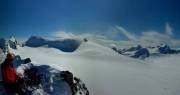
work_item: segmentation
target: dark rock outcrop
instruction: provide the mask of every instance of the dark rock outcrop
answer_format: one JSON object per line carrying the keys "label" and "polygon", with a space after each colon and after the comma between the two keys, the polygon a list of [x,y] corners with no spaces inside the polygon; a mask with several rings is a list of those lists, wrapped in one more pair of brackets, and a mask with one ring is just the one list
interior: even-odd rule
{"label": "dark rock outcrop", "polygon": [[147,48],[143,48],[141,45],[137,45],[137,46],[126,49],[117,49],[116,47],[112,47],[112,49],[120,54],[131,57],[136,58],[144,59],[145,58],[150,56],[150,54]]}
{"label": "dark rock outcrop", "polygon": [[170,46],[169,46],[165,44],[164,44],[160,46],[158,46],[159,53],[160,52],[162,54],[175,54],[180,53],[180,51],[179,50],[171,49]]}
{"label": "dark rock outcrop", "polygon": [[61,50],[65,52],[73,52],[74,51],[80,46],[81,42],[77,40],[71,39],[65,39],[63,40],[49,41],[48,43],[48,47],[56,48]]}
{"label": "dark rock outcrop", "polygon": [[139,58],[143,59],[150,56],[150,54],[147,48],[141,48],[137,50],[134,54],[135,55],[130,56],[134,58]]}

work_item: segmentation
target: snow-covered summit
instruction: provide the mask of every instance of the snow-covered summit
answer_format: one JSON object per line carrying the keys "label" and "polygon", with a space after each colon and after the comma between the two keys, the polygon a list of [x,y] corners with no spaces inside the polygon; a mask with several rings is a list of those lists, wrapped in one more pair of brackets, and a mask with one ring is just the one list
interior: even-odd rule
{"label": "snow-covered summit", "polygon": [[17,49],[17,48],[19,44],[15,37],[14,36],[10,36],[12,37],[8,40],[8,44],[10,48]]}
{"label": "snow-covered summit", "polygon": [[9,40],[10,41],[18,43],[17,42],[17,41],[15,37],[13,36],[11,36]]}
{"label": "snow-covered summit", "polygon": [[0,38],[0,49],[2,49],[4,53],[5,52],[6,52],[8,48],[17,49],[18,47],[19,45],[20,47],[20,42],[19,44],[15,37],[11,36],[13,37],[8,38],[10,39]]}

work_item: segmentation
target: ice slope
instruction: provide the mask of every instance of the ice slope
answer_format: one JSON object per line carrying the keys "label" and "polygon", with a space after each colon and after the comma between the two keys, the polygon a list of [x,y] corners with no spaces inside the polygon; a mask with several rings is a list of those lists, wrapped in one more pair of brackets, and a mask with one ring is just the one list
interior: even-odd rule
{"label": "ice slope", "polygon": [[88,41],[87,43],[83,42],[80,46],[75,52],[71,53],[66,53],[54,48],[46,48],[42,47],[34,48],[28,47],[24,47],[12,51],[24,58],[29,57],[33,60],[32,61],[38,65],[42,64],[49,65],[60,70],[67,70],[71,71],[75,75],[81,78],[85,82],[88,89],[89,89],[90,95],[179,95],[180,93],[180,68],[179,70],[180,64],[180,58],[179,60],[180,55],[175,55],[155,58],[149,58],[144,61],[127,57],[119,54],[107,47],[102,46],[94,42]]}

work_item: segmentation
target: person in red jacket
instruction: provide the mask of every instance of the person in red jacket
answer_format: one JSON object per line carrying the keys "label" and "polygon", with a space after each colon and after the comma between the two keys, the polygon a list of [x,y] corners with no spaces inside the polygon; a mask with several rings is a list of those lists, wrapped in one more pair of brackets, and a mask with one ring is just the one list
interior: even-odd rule
{"label": "person in red jacket", "polygon": [[12,63],[13,61],[13,54],[9,53],[8,53],[5,60],[1,65],[1,70],[2,74],[3,84],[8,95],[12,95],[16,93],[20,94],[18,95],[23,95],[23,91],[21,90],[20,89],[20,83],[19,83],[22,79],[17,75]]}

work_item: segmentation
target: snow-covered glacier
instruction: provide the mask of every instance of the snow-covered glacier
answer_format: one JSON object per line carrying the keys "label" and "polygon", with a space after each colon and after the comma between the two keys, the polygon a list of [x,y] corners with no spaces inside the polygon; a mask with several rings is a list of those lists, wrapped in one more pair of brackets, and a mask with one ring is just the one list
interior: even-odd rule
{"label": "snow-covered glacier", "polygon": [[[20,47],[17,49],[10,49],[16,55],[20,55],[23,59],[27,58],[31,58],[32,62],[35,66],[41,66],[45,65],[60,71],[65,71],[67,70],[71,72],[76,76],[80,78],[86,85],[89,91],[89,95],[180,95],[180,75],[179,71],[180,63],[179,65],[180,59],[179,60],[180,54],[168,54],[163,56],[149,57],[143,60],[132,58],[118,53],[112,49],[107,46],[102,45],[95,41],[88,40],[87,42],[83,41],[82,40],[78,47],[72,52],[65,52],[59,48],[49,47],[44,46],[46,45],[35,47],[30,47],[25,45],[24,47]],[[152,53],[153,49],[149,50],[148,48],[148,52]],[[155,48],[155,54],[157,51],[158,48]]]}

